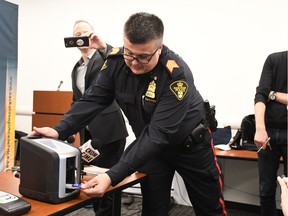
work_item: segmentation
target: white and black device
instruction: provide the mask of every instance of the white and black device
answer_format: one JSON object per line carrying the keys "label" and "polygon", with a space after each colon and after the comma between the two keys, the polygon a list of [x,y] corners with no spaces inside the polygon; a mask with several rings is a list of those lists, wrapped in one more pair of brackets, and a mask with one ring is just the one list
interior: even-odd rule
{"label": "white and black device", "polygon": [[65,37],[64,40],[65,46],[66,48],[75,47],[88,47],[89,45],[89,37],[87,36],[82,36],[78,37]]}
{"label": "white and black device", "polygon": [[3,216],[10,216],[8,215],[15,216],[22,215],[30,211],[31,207],[31,204],[19,197],[10,193],[2,191],[0,191],[0,215]]}
{"label": "white and black device", "polygon": [[80,193],[79,189],[74,189],[66,188],[66,184],[81,184],[81,152],[78,148],[59,140],[42,137],[21,137],[20,154],[20,162],[21,172],[19,190],[20,194],[26,197],[50,203],[61,203],[76,198]]}

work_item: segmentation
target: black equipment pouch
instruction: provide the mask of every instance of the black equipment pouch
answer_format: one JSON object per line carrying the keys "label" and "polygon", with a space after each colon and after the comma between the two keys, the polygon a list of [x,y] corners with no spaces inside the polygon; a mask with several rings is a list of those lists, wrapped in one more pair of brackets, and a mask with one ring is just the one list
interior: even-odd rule
{"label": "black equipment pouch", "polygon": [[193,145],[193,141],[191,137],[191,135],[188,135],[186,139],[184,141],[182,145],[183,151],[186,152],[191,152]]}
{"label": "black equipment pouch", "polygon": [[195,141],[197,143],[201,142],[205,139],[205,135],[207,132],[209,127],[212,132],[217,130],[218,123],[215,117],[216,112],[215,110],[215,106],[210,106],[209,102],[210,101],[206,100],[204,102],[204,107],[206,112],[205,115],[204,119],[201,122],[192,132],[192,137],[194,142]]}
{"label": "black equipment pouch", "polygon": [[201,123],[192,131],[192,137],[195,142],[198,143],[203,141],[205,137],[205,135],[207,132],[208,128]]}
{"label": "black equipment pouch", "polygon": [[187,137],[184,141],[183,143],[183,147],[184,151],[190,151],[193,145],[203,142],[205,138],[206,132],[207,134],[208,130],[209,127],[212,132],[217,130],[218,123],[215,117],[216,112],[215,110],[215,106],[211,106],[211,108],[208,100],[205,100],[204,103],[204,107],[206,112],[204,118],[199,124]]}

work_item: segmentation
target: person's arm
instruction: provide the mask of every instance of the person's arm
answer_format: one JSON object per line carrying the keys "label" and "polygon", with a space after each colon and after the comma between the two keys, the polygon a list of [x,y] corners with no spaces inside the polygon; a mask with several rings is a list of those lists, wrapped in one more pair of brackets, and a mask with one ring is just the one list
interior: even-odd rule
{"label": "person's arm", "polygon": [[288,178],[286,177],[281,178],[279,175],[277,178],[279,184],[281,188],[281,203],[282,211],[284,216],[288,216]]}
{"label": "person's arm", "polygon": [[110,50],[114,47],[110,46],[112,45],[106,44],[106,48],[102,50],[98,50],[99,52],[99,53],[104,61],[106,60],[108,55],[110,52]]}
{"label": "person's arm", "polygon": [[267,130],[266,132],[265,118],[266,104],[269,103],[269,94],[271,90],[272,76],[273,67],[272,66],[271,58],[272,57],[268,56],[264,64],[262,72],[260,78],[258,87],[256,88],[256,92],[254,100],[254,107],[255,117],[256,131],[254,137],[254,142],[258,147],[262,147],[263,145],[263,149],[266,149],[268,137]]}
{"label": "person's arm", "polygon": [[256,130],[254,138],[254,142],[258,147],[262,147],[263,145],[263,149],[266,149],[268,136],[266,129],[265,122],[265,115],[266,105],[262,102],[257,102],[254,107],[255,112],[255,116]]}
{"label": "person's arm", "polygon": [[276,96],[275,94],[276,98],[275,96],[275,101],[285,105],[288,105],[288,94],[286,93],[280,92],[276,92]]}
{"label": "person's arm", "polygon": [[99,37],[99,36],[94,33],[91,33],[89,37],[90,37],[90,48],[97,49],[99,52],[103,60],[107,60],[106,59],[110,51],[113,47],[109,44],[105,43],[106,42]]}

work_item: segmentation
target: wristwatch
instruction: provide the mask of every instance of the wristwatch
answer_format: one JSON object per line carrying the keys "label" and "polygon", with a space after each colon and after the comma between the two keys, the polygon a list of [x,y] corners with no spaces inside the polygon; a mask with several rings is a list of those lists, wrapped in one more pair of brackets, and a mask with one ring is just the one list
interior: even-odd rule
{"label": "wristwatch", "polygon": [[272,90],[269,94],[269,99],[273,101],[277,98],[276,97],[277,92],[273,91]]}

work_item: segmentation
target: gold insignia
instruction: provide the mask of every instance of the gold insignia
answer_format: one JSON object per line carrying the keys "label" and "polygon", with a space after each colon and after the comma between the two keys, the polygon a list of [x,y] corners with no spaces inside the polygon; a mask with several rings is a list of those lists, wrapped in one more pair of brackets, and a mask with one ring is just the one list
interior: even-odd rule
{"label": "gold insignia", "polygon": [[188,84],[186,82],[182,81],[177,81],[173,82],[170,86],[171,91],[174,93],[177,98],[177,99],[181,101],[184,97],[186,94],[188,90]]}
{"label": "gold insignia", "polygon": [[107,68],[107,60],[105,60],[104,64],[102,66],[101,70],[99,71],[101,71]]}
{"label": "gold insignia", "polygon": [[111,53],[110,51],[109,55],[114,55],[118,53],[120,49],[121,48],[112,48]]}
{"label": "gold insignia", "polygon": [[152,80],[149,84],[148,88],[145,94],[145,96],[151,98],[155,98],[156,84],[155,80],[156,79]]}
{"label": "gold insignia", "polygon": [[179,65],[174,61],[176,60],[168,60],[166,64],[167,69],[171,72],[169,73],[172,73],[174,69],[175,68],[179,68]]}

